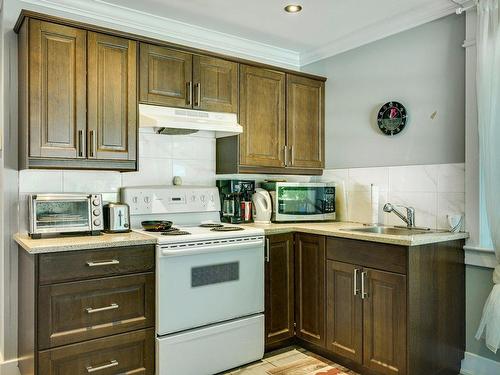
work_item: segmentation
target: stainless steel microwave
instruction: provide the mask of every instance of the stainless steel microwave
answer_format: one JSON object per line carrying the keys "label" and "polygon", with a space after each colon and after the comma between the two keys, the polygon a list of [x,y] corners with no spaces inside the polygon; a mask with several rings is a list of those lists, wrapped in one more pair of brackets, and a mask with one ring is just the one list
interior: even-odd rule
{"label": "stainless steel microwave", "polygon": [[263,188],[269,190],[272,198],[273,210],[272,221],[277,222],[319,221],[331,221],[335,220],[335,183],[306,183],[284,182],[277,182],[275,183],[266,183],[262,184]]}
{"label": "stainless steel microwave", "polygon": [[29,196],[28,200],[29,206],[29,235],[33,238],[39,238],[44,234],[69,233],[78,233],[83,232],[95,235],[99,234],[104,229],[103,224],[103,219],[102,198],[100,194],[34,194]]}

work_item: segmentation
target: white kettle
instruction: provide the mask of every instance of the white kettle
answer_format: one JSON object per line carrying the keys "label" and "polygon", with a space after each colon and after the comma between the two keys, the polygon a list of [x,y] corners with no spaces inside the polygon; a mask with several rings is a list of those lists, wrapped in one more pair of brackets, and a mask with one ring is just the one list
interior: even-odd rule
{"label": "white kettle", "polygon": [[271,223],[270,219],[272,214],[272,203],[270,195],[268,191],[264,189],[260,188],[256,188],[254,193],[252,197],[253,207],[253,214],[254,222],[258,224],[269,224]]}

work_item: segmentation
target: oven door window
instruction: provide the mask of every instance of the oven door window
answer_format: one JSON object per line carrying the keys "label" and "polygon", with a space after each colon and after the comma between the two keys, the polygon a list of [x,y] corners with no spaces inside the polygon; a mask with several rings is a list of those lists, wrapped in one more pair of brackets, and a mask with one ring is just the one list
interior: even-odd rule
{"label": "oven door window", "polygon": [[316,215],[325,213],[327,203],[325,199],[326,196],[325,187],[290,187],[280,187],[278,190],[278,213],[286,215],[298,215],[302,216],[307,215]]}
{"label": "oven door window", "polygon": [[89,229],[91,225],[90,221],[89,206],[89,202],[87,199],[83,200],[40,201],[36,201],[34,209],[35,213],[35,222],[37,229],[49,229],[72,228],[76,230],[82,230]]}
{"label": "oven door window", "polygon": [[191,286],[192,288],[203,286],[216,284],[233,281],[237,281],[239,278],[239,262],[233,262],[229,263],[210,265],[195,267],[191,268]]}

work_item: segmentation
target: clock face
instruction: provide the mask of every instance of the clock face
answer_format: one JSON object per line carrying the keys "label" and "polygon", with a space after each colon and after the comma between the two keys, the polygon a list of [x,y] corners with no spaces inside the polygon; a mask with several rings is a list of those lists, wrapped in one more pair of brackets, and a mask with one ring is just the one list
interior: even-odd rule
{"label": "clock face", "polygon": [[388,102],[382,106],[378,113],[377,122],[379,129],[386,135],[391,136],[395,135],[399,133],[403,130],[406,125],[408,117],[405,107],[401,103],[395,102]]}

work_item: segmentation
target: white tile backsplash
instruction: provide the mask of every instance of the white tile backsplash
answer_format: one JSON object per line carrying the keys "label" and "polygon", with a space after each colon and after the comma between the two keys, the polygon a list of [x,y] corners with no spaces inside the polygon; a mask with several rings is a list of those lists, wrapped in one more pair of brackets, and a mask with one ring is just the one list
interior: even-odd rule
{"label": "white tile backsplash", "polygon": [[51,170],[22,170],[19,174],[19,191],[22,193],[59,193],[63,192],[63,172],[58,170],[53,171]]}
{"label": "white tile backsplash", "polygon": [[200,160],[178,160],[174,159],[172,162],[172,170],[173,176],[181,176],[184,185],[215,185],[215,163],[214,161]]}
{"label": "white tile backsplash", "polygon": [[73,193],[117,193],[121,185],[121,173],[110,171],[63,171],[63,191]]}
{"label": "white tile backsplash", "polygon": [[214,138],[209,138],[189,136],[190,137],[175,137],[172,142],[172,158],[179,160],[183,160],[190,159],[192,160],[215,161],[215,146],[216,142]]}
{"label": "white tile backsplash", "polygon": [[396,215],[383,212],[383,205],[388,202],[414,207],[416,211],[416,225],[442,229],[448,229],[446,214],[464,213],[465,199],[464,189],[465,177],[465,169],[464,164],[455,164],[407,166],[380,168],[335,169],[325,170],[323,176],[314,179],[318,181],[344,181],[346,185],[348,204],[348,220],[358,222],[369,223],[371,209],[363,192],[368,190],[371,183],[380,187],[379,200],[379,223],[390,225],[405,225]]}
{"label": "white tile backsplash", "polygon": [[439,165],[422,165],[420,166],[413,166],[391,167],[389,169],[389,190],[393,192],[435,192],[437,189],[438,174],[439,170]]}

